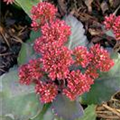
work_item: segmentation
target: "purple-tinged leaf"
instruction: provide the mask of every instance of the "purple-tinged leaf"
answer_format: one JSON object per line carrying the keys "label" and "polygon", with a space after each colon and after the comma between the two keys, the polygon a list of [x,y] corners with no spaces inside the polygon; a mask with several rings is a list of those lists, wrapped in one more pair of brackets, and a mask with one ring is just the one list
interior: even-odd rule
{"label": "purple-tinged leaf", "polygon": [[66,96],[59,94],[53,102],[51,108],[52,106],[53,112],[54,110],[55,115],[59,116],[59,117],[64,119],[65,120],[75,120],[75,119],[83,116],[83,109],[79,102],[75,101],[70,101]]}

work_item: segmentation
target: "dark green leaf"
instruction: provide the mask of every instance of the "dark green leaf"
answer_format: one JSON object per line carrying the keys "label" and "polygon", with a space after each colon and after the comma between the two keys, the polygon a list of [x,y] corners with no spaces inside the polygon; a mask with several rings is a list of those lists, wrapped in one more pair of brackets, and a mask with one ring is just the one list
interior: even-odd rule
{"label": "dark green leaf", "polygon": [[59,94],[53,102],[52,105],[52,109],[55,111],[53,112],[59,116],[59,117],[64,119],[65,120],[73,120],[82,116],[83,114],[83,109],[79,102],[75,101],[70,101],[66,96]]}

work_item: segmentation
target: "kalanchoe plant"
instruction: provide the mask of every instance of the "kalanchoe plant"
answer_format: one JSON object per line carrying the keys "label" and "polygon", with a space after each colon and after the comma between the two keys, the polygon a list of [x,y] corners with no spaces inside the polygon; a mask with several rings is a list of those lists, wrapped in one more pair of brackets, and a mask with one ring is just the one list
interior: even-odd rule
{"label": "kalanchoe plant", "polygon": [[[31,60],[26,64],[22,65],[19,69],[19,80],[21,84],[24,84],[29,85],[33,83],[35,84],[35,91],[40,97],[40,101],[44,103],[44,104],[48,103],[52,103],[52,106],[56,114],[61,116],[61,110],[66,111],[61,108],[65,105],[60,103],[59,107],[61,109],[59,110],[55,110],[55,106],[59,104],[59,102],[60,102],[64,103],[65,98],[71,105],[71,106],[76,105],[78,105],[77,100],[78,97],[86,92],[90,90],[92,84],[94,84],[94,80],[99,77],[99,72],[106,72],[110,70],[110,69],[114,64],[113,60],[111,59],[109,54],[105,49],[101,48],[99,44],[97,44],[89,48],[89,49],[83,46],[78,46],[71,50],[66,46],[64,45],[69,41],[69,37],[71,33],[70,26],[69,26],[65,23],[66,22],[55,17],[57,10],[52,4],[46,2],[42,2],[32,8],[32,26],[35,31],[41,29],[42,36],[38,37],[35,41],[34,44],[34,49],[37,54],[40,54],[41,57],[36,59]],[[70,114],[75,114],[75,117],[70,117],[72,118],[66,117],[64,114],[63,116],[65,120],[71,120],[78,117],[83,114],[80,114],[76,112],[76,114],[71,112]],[[77,108],[75,108],[75,110],[79,110],[83,111],[81,107]],[[75,101],[74,103],[69,101]],[[68,109],[73,109],[73,108],[68,107],[70,108]]]}

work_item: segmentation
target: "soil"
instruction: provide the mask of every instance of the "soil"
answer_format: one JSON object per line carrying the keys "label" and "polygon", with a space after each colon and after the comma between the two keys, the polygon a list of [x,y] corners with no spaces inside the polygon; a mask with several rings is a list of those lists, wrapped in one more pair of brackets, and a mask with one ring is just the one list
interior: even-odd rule
{"label": "soil", "polygon": [[17,57],[21,47],[22,42],[26,41],[29,37],[30,29],[30,22],[28,21],[29,19],[26,14],[25,14],[23,10],[19,9],[14,6],[10,5],[6,5],[5,3],[1,2],[0,20],[0,75],[1,75],[9,70],[9,68],[13,66],[15,64],[17,64]]}

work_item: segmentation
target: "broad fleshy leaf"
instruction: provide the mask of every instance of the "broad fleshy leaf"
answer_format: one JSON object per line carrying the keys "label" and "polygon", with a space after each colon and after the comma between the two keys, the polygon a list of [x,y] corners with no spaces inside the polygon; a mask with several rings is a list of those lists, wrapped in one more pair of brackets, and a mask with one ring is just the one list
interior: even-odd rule
{"label": "broad fleshy leaf", "polygon": [[0,115],[0,120],[14,120],[10,117],[8,116],[10,115],[2,117]]}
{"label": "broad fleshy leaf", "polygon": [[85,32],[85,29],[83,28],[83,24],[79,21],[73,16],[71,15],[69,15],[64,18],[64,19],[67,24],[70,25],[71,29],[71,33],[72,32],[67,44],[66,45],[69,49],[73,49],[77,46],[87,46],[88,45],[88,41],[85,35],[84,36]]}
{"label": "broad fleshy leaf", "polygon": [[79,120],[96,120],[97,115],[96,115],[95,111],[96,107],[95,105],[89,105],[84,111],[84,116],[82,118],[76,119]]}
{"label": "broad fleshy leaf", "polygon": [[112,57],[114,60],[115,64],[114,66],[109,72],[103,73],[100,75],[99,79],[95,80],[95,84],[93,85],[92,86],[91,90],[87,93],[85,93],[82,97],[82,103],[87,104],[99,104],[110,99],[111,96],[116,92],[120,90],[120,54],[115,53],[111,55],[113,56]]}
{"label": "broad fleshy leaf", "polygon": [[31,57],[34,53],[34,51],[32,45],[28,43],[23,43],[21,49],[19,53],[18,57],[17,61],[18,59],[18,65],[20,65],[28,62]]}
{"label": "broad fleshy leaf", "polygon": [[40,110],[41,110],[43,105],[40,103],[39,99],[34,92],[34,86],[30,86],[20,85],[18,81],[18,76],[17,74],[18,72],[16,68],[13,70],[9,70],[11,71],[5,74],[0,77],[0,100],[2,108],[1,110],[0,108],[0,116],[1,116],[6,120],[8,120],[4,118],[7,116],[12,116],[13,120],[25,120],[33,116]]}
{"label": "broad fleshy leaf", "polygon": [[31,17],[31,13],[30,13],[32,6],[34,6],[38,4],[38,3],[42,1],[43,0],[15,0],[17,3],[18,4],[22,7],[22,9],[26,12],[29,17]]}
{"label": "broad fleshy leaf", "polygon": [[53,102],[51,107],[52,107],[53,110],[55,114],[56,115],[61,118],[65,120],[75,120],[77,118],[81,117],[83,114],[83,109],[79,102],[75,101],[70,101],[66,96],[59,94]]}
{"label": "broad fleshy leaf", "polygon": [[28,119],[31,120],[53,120],[54,116],[54,115],[51,109],[50,110],[51,103],[49,104],[44,104],[43,108],[42,109],[37,115],[32,118]]}
{"label": "broad fleshy leaf", "polygon": [[28,42],[26,43],[33,43],[35,39],[41,36],[41,31],[40,30],[38,31],[31,31],[30,35],[30,39],[26,41]]}

